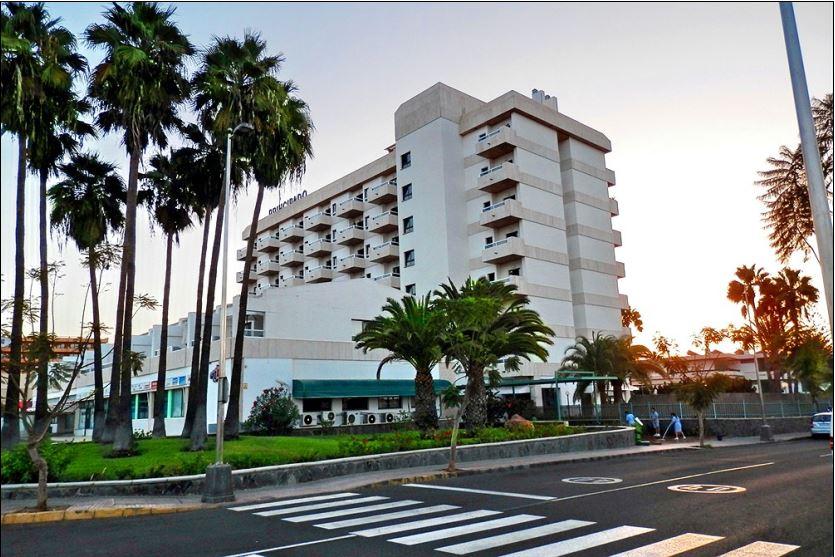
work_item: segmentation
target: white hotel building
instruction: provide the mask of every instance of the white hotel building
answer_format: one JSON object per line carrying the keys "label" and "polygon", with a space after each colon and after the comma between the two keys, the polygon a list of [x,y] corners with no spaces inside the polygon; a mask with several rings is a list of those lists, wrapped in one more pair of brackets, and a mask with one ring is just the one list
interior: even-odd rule
{"label": "white hotel building", "polygon": [[[622,235],[611,227],[619,205],[608,193],[616,178],[604,161],[612,146],[605,135],[557,111],[557,99],[535,90],[531,99],[512,90],[487,103],[439,83],[403,103],[395,112],[395,141],[381,157],[275,211],[259,221],[251,276],[244,358],[242,414],[245,418],[257,394],[279,381],[292,387],[294,397],[304,413],[333,412],[339,423],[350,411],[385,419],[387,414],[410,409],[408,382],[373,382],[381,354],[363,354],[355,349],[351,337],[361,330],[362,323],[378,314],[387,297],[428,293],[450,279],[458,285],[470,276],[513,282],[557,335],[547,363],[527,363],[515,378],[552,378],[565,351],[576,336],[600,332],[621,336],[620,310],[628,304],[617,288],[625,266],[614,257]],[[156,376],[160,325],[134,339],[134,346],[146,347],[145,374],[136,377],[135,428],[152,429],[150,381]],[[194,314],[169,325],[168,371],[172,392],[182,388],[190,369]],[[516,394],[529,394],[539,407],[552,405],[553,393],[538,385],[513,389]],[[382,371],[385,380],[411,380],[414,372],[405,364],[393,364]],[[169,431],[178,433],[183,394],[173,394]],[[230,305],[228,330],[234,330],[238,297]],[[449,370],[438,369],[436,379],[454,380]],[[209,404],[210,431],[214,429],[214,404]],[[219,332],[219,311],[215,311],[215,341]],[[78,415],[74,426],[84,426],[84,416]],[[244,247],[237,251],[238,261],[245,259]],[[254,231],[243,230],[244,241]]]}

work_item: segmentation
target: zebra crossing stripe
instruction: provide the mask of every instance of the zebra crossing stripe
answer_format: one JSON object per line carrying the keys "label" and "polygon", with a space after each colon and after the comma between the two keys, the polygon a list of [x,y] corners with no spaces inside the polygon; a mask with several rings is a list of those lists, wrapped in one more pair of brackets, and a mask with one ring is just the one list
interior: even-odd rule
{"label": "zebra crossing stripe", "polygon": [[273,507],[292,505],[302,503],[327,500],[341,498],[350,497],[358,495],[357,493],[338,493],[325,495],[276,501],[265,503],[247,505],[243,506],[231,507],[227,510],[238,511],[247,511]]}
{"label": "zebra crossing stripe", "polygon": [[285,515],[308,511],[345,506],[362,503],[377,501],[388,499],[388,497],[376,496],[372,496],[355,499],[336,501],[299,506],[289,508],[266,511],[254,513],[256,515],[265,517]]}
{"label": "zebra crossing stripe", "polygon": [[406,500],[374,505],[332,511],[286,518],[282,520],[297,523],[314,521],[350,515],[362,514],[389,509],[420,504],[422,501],[410,500]]}
{"label": "zebra crossing stripe", "polygon": [[432,531],[425,533],[390,539],[387,541],[404,545],[414,545],[468,534],[472,533],[505,527],[541,519],[545,517],[539,516],[522,514],[466,525]]}
{"label": "zebra crossing stripe", "polygon": [[617,554],[611,557],[671,557],[714,542],[720,540],[725,539],[721,536],[713,536],[689,533],[684,534]]}
{"label": "zebra crossing stripe", "polygon": [[365,537],[375,537],[405,531],[412,530],[467,520],[500,514],[500,511],[482,510],[475,511],[416,521],[351,532],[353,534]]}
{"label": "zebra crossing stripe", "polygon": [[765,542],[758,541],[724,554],[719,557],[778,557],[789,553],[799,548],[801,546]]}
{"label": "zebra crossing stripe", "polygon": [[357,526],[363,526],[370,523],[381,522],[403,518],[409,518],[420,515],[431,514],[461,508],[453,505],[437,505],[428,507],[414,509],[378,515],[370,517],[357,518],[319,524],[314,525],[319,528],[330,529],[347,528]]}
{"label": "zebra crossing stripe", "polygon": [[615,528],[529,549],[508,554],[501,557],[559,557],[625,539],[634,536],[654,531],[655,529],[629,526],[621,526]]}
{"label": "zebra crossing stripe", "polygon": [[439,551],[458,555],[462,555],[493,548],[566,531],[595,524],[593,522],[574,520],[566,520],[533,528],[521,530],[468,542],[438,548]]}

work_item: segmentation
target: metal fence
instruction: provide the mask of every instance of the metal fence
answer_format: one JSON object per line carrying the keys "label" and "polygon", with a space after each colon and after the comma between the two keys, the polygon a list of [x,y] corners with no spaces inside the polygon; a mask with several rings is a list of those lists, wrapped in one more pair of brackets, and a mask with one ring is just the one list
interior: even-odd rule
{"label": "metal fence", "polygon": [[[672,412],[683,418],[698,418],[696,410],[683,402],[670,403],[610,404],[597,406],[561,405],[559,414],[562,420],[597,422],[622,422],[627,409],[646,423],[649,418],[652,407],[656,409],[662,420],[667,420]],[[830,410],[830,402],[820,400],[816,403],[799,401],[765,402],[765,417],[810,417],[815,413]],[[745,401],[739,402],[714,402],[705,413],[705,418],[762,418],[761,404]],[[542,417],[553,419],[556,415],[556,409],[544,407],[541,411]]]}

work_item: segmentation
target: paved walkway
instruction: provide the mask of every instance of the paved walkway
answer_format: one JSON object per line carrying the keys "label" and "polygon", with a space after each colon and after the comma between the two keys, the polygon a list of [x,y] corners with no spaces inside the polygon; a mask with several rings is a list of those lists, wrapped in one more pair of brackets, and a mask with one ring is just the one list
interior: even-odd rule
{"label": "paved walkway", "polygon": [[[381,484],[425,481],[448,476],[438,465],[394,470],[372,472],[286,486],[275,486],[236,492],[236,504],[291,497],[300,497],[335,491],[349,490]],[[588,451],[461,463],[459,469],[461,474],[475,474],[496,471],[528,468],[564,462],[574,462],[636,456],[673,450],[698,449],[698,440],[691,437],[684,441],[677,442],[670,440],[657,444],[619,449]],[[124,515],[145,514],[156,512],[175,512],[216,506],[200,504],[201,495],[130,497],[92,497],[50,498],[49,503],[52,508],[65,507],[68,513],[78,512],[95,513],[97,518],[107,516],[110,508],[116,513],[109,516],[119,516],[118,509],[126,509]],[[718,442],[714,439],[706,440],[715,448],[755,444],[760,443],[759,437],[736,437]],[[32,499],[0,501],[0,513],[6,514],[34,504]],[[798,438],[805,438],[806,434],[793,433],[775,435],[775,441],[786,441]],[[151,509],[140,513],[129,509]]]}

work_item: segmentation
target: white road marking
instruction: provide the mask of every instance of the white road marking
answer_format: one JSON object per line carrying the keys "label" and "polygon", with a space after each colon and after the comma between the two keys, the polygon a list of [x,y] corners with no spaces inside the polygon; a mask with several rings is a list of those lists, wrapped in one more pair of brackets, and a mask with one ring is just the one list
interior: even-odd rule
{"label": "white road marking", "polygon": [[265,517],[277,516],[315,510],[345,506],[356,504],[384,500],[389,497],[375,496],[361,498],[321,503],[267,511],[259,512],[252,514]]}
{"label": "white road marking", "polygon": [[612,556],[613,557],[671,557],[714,542],[720,540],[725,539],[721,536],[713,536],[689,533],[687,533],[637,548]]}
{"label": "white road marking", "polygon": [[479,510],[453,515],[449,515],[416,521],[350,532],[353,534],[364,537],[374,537],[386,535],[404,531],[413,530],[451,523],[500,514],[502,514],[498,511],[484,510]]}
{"label": "white road marking", "polygon": [[362,514],[389,509],[420,504],[422,501],[410,500],[404,500],[380,504],[347,509],[343,509],[332,511],[292,517],[283,519],[283,520],[294,523],[328,519],[342,516]]}
{"label": "white road marking", "polygon": [[799,548],[800,546],[785,544],[781,544],[758,541],[724,554],[719,557],[778,557],[789,553]]}
{"label": "white road marking", "polygon": [[615,528],[546,545],[505,555],[501,557],[558,557],[596,547],[645,533],[654,531],[655,529],[629,526],[621,526]]}
{"label": "white road marking", "polygon": [[710,484],[680,484],[678,485],[668,486],[667,489],[672,491],[688,493],[721,494],[741,493],[746,491],[746,488],[737,486]]}
{"label": "white road marking", "polygon": [[224,556],[226,557],[256,557],[261,554],[270,552],[323,543],[356,537],[351,534],[318,540],[315,540],[282,546],[256,550],[256,552],[247,552]]}
{"label": "white road marking", "polygon": [[507,497],[522,498],[547,501],[558,499],[556,497],[535,495],[516,493],[464,488],[445,486],[422,484],[403,484],[404,487],[410,487],[430,489],[443,490],[482,494],[503,496]]}
{"label": "white road marking", "polygon": [[619,478],[605,477],[569,477],[561,480],[561,482],[590,485],[600,485],[621,483],[623,480]]}
{"label": "white road marking", "polygon": [[332,494],[310,497],[275,501],[267,503],[256,504],[234,507],[230,507],[229,510],[238,511],[246,511],[280,506],[284,506],[308,502],[350,497],[358,495],[357,493],[338,493],[336,494]]}
{"label": "white road marking", "polygon": [[829,453],[825,454],[819,455],[819,457],[832,457],[833,455],[833,453]]}
{"label": "white road marking", "polygon": [[319,528],[328,529],[349,528],[347,527],[362,526],[372,523],[411,517],[416,516],[441,512],[461,508],[453,505],[437,505],[428,507],[413,509],[385,514],[369,517],[351,519],[340,521],[318,524],[314,525]]}
{"label": "white road marking", "polygon": [[490,530],[537,520],[545,518],[541,516],[521,514],[467,525],[431,531],[424,533],[390,539],[387,541],[404,545],[414,545],[468,534],[481,531]]}
{"label": "white road marking", "polygon": [[567,520],[533,528],[521,530],[453,545],[438,548],[439,551],[458,555],[462,555],[540,537],[595,524],[593,522],[574,520]]}

